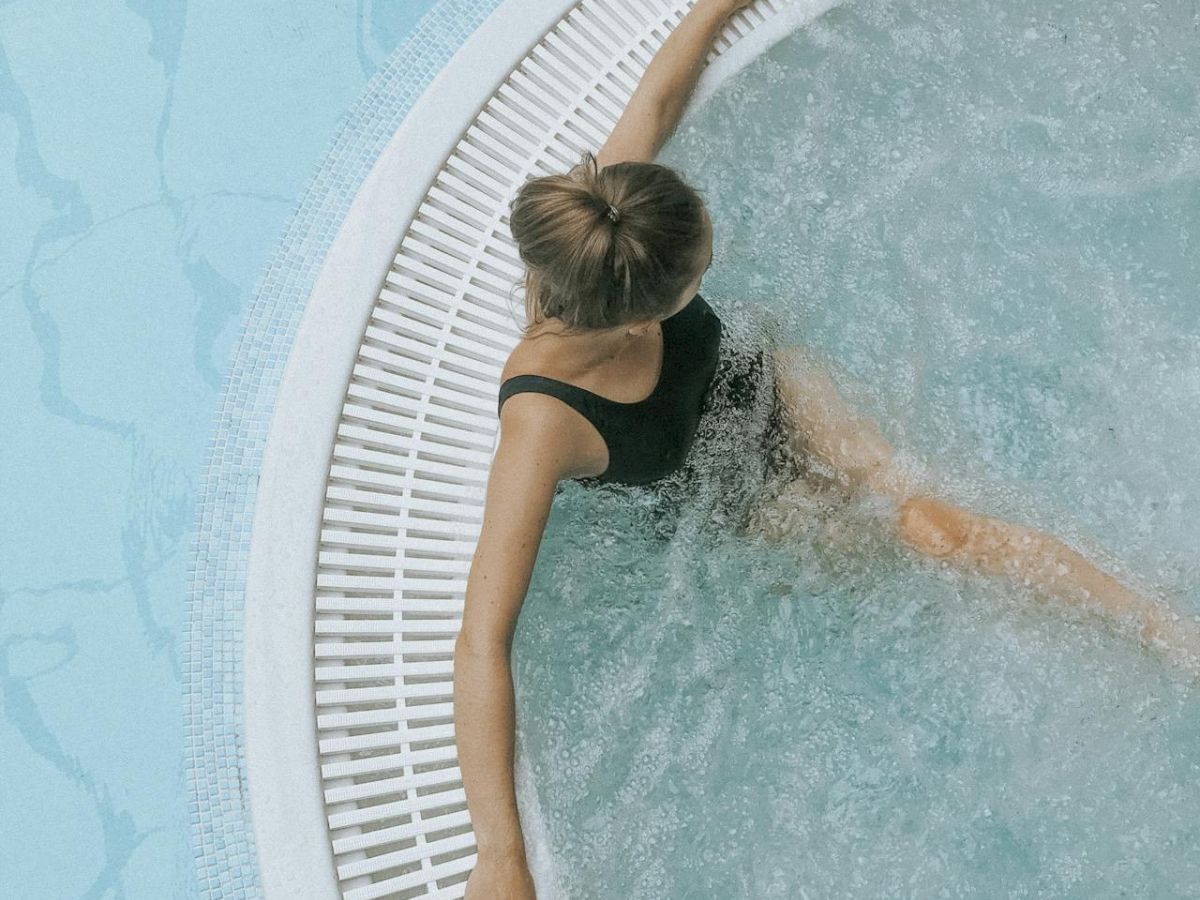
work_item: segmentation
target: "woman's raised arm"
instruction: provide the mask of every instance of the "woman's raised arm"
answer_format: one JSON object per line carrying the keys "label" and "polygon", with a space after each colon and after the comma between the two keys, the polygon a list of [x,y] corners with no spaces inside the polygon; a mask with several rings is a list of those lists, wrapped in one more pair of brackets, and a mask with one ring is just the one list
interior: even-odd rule
{"label": "woman's raised arm", "polygon": [[731,14],[749,4],[752,0],[697,0],[694,6],[668,37],[649,64],[614,129],[596,156],[600,167],[623,161],[652,161],[676,127],[702,71],[714,39]]}

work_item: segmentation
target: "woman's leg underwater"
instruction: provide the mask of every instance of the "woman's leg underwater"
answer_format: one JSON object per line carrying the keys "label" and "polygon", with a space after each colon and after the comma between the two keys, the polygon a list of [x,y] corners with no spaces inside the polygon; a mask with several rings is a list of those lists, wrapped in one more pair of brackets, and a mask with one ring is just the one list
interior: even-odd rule
{"label": "woman's leg underwater", "polygon": [[927,496],[909,497],[901,506],[898,534],[907,545],[926,555],[989,574],[1008,576],[1045,595],[1054,596],[1119,620],[1135,620],[1143,640],[1200,675],[1200,625],[1176,614],[1166,602],[1148,597],[1126,586],[1054,536],[1033,528],[978,514]]}
{"label": "woman's leg underwater", "polygon": [[[777,384],[797,450],[817,459],[838,473],[846,489],[863,489],[890,497],[898,504],[897,535],[905,545],[924,555],[989,574],[1008,576],[1036,590],[1121,619],[1134,617],[1140,620],[1142,638],[1188,668],[1200,673],[1200,625],[1179,616],[1163,601],[1151,599],[1125,586],[1052,535],[1027,527],[972,512],[931,497],[917,474],[897,462],[894,451],[873,421],[852,412],[814,353],[796,345],[774,350]],[[776,524],[774,532],[763,529],[774,540],[783,539],[777,524],[785,519],[778,511],[791,501],[787,487],[759,518]]]}
{"label": "woman's leg underwater", "polygon": [[817,460],[847,489],[866,488],[872,492],[890,497],[898,503],[917,491],[916,475],[898,465],[893,447],[883,436],[877,423],[851,411],[822,363],[811,350],[796,344],[774,348],[773,355],[777,390],[786,414],[795,451]]}

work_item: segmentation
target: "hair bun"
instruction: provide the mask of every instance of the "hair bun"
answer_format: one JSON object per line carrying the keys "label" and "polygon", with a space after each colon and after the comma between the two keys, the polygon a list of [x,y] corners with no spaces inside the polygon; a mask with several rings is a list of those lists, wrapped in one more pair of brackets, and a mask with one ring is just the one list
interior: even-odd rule
{"label": "hair bun", "polygon": [[703,198],[673,169],[656,163],[627,161],[599,168],[594,154],[585,150],[579,163],[564,172],[531,177],[522,183],[510,205],[509,227],[525,270],[525,310],[528,323],[556,315],[572,330],[603,329],[669,312],[682,289],[695,279],[706,231]]}

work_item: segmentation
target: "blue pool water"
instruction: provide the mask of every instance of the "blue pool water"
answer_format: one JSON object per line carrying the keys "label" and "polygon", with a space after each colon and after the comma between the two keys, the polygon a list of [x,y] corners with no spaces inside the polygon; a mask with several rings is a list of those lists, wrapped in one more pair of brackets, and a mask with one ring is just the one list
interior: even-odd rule
{"label": "blue pool water", "polygon": [[[706,506],[696,503],[667,542],[654,538],[647,498],[571,489],[558,500],[515,640],[520,742],[532,776],[521,797],[545,819],[543,852],[556,862],[563,897],[1156,897],[1200,897],[1200,692],[1118,627],[1060,603],[1039,602],[1019,586],[943,568],[897,546],[886,507],[851,498],[829,515],[837,534],[802,515],[793,542],[777,547],[702,527]],[[842,5],[750,66],[682,127],[662,155],[705,191],[716,223],[717,262],[701,290],[723,315],[760,304],[779,319],[789,337],[825,353],[844,392],[896,446],[923,465],[946,500],[1054,532],[1111,569],[1150,586],[1182,613],[1200,616],[1200,473],[1195,452],[1200,436],[1200,13],[1192,2],[973,0],[952,4],[863,0]]]}
{"label": "blue pool water", "polygon": [[[236,792],[191,811],[197,785],[219,774],[204,768],[187,779],[183,689],[237,688],[230,671],[202,677],[184,670],[188,551],[209,442],[230,423],[214,420],[242,321],[267,260],[342,118],[433,2],[429,0],[361,0],[357,3],[227,4],[146,3],[46,4],[16,0],[0,4],[0,482],[0,891],[13,898],[251,896],[253,859],[241,854],[236,835],[213,831],[217,817],[238,814],[245,799]],[[287,352],[279,327],[253,336],[246,368],[257,373]],[[201,732],[194,741],[226,766],[233,752]],[[270,407],[245,411],[243,420],[264,433]],[[208,640],[222,632],[207,618],[196,631]],[[221,570],[220,585],[238,581],[237,569]],[[195,723],[206,729],[229,707]]]}
{"label": "blue pool water", "polygon": [[[344,115],[390,62],[432,0],[202,6],[180,2],[46,5],[9,0],[0,11],[0,309],[0,522],[0,882],[7,897],[251,897],[254,871],[236,765],[237,645],[203,644],[238,633],[234,606],[185,606],[191,589],[236,599],[238,560],[220,558],[188,580],[189,532],[202,505],[236,538],[250,508],[245,493],[201,497],[211,440],[245,486],[270,413],[269,396],[298,306],[274,309],[239,348],[240,324],[263,290],[257,282]],[[521,727],[552,854],[570,897],[1194,896],[1199,877],[1197,697],[1116,631],[996,585],[925,566],[899,550],[869,504],[839,511],[850,545],[806,531],[789,548],[766,548],[701,530],[693,507],[669,544],[655,543],[645,507],[573,493],[558,505],[517,640]],[[1170,592],[1180,610],[1199,612],[1194,414],[1200,392],[1197,314],[1197,18],[1188,3],[965,3],[960,6],[872,1],[846,5],[776,49],[705,108],[663,153],[708,194],[717,224],[718,261],[704,287],[715,302],[765,304],[793,333],[836,359],[841,383],[899,445],[927,459],[954,500],[1055,530]],[[190,610],[199,648],[229,654],[190,672],[183,634]],[[185,734],[185,687],[204,712]],[[236,366],[249,393],[221,394]],[[458,21],[469,2],[440,3]]]}

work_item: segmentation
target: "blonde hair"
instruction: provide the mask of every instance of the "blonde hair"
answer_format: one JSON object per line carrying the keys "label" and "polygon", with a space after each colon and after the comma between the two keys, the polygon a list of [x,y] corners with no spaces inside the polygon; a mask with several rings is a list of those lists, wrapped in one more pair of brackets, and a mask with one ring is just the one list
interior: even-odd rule
{"label": "blonde hair", "polygon": [[599,168],[595,155],[584,150],[581,161],[566,172],[528,179],[518,190],[509,208],[510,228],[526,270],[524,275],[526,330],[552,316],[564,320],[568,331],[604,329],[642,318],[662,317],[672,311],[681,293],[701,270],[700,250],[704,235],[704,205],[700,192],[685,183],[675,170],[656,163],[625,161]]}

